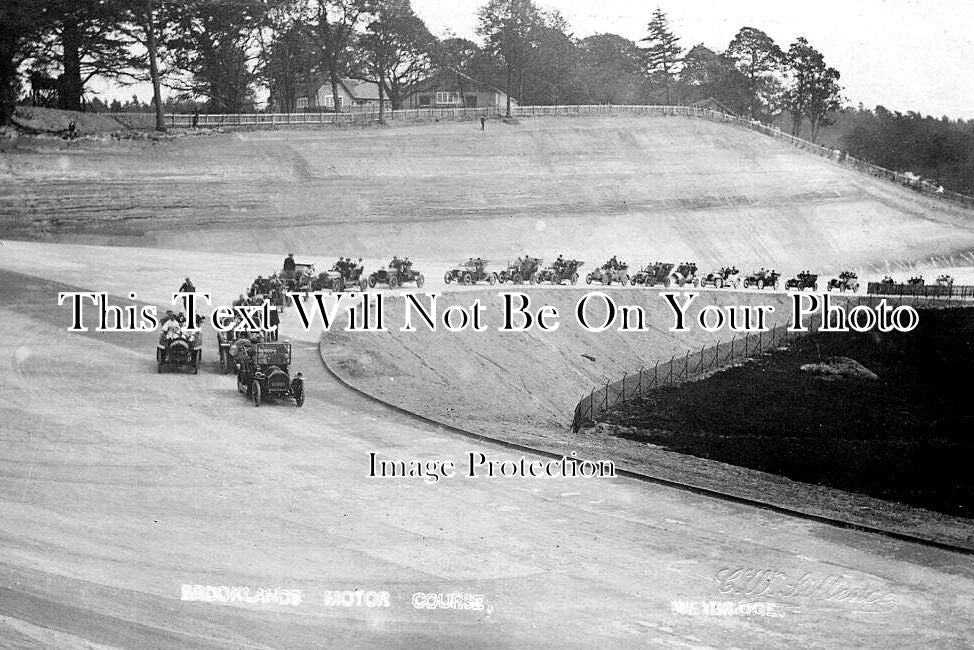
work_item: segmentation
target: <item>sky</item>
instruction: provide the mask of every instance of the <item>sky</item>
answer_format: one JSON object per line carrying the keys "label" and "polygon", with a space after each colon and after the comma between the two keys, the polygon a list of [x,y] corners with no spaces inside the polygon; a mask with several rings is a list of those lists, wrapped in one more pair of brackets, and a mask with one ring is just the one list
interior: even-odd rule
{"label": "sky", "polygon": [[[741,26],[757,27],[770,35],[784,50],[800,35],[823,54],[827,64],[840,70],[844,96],[854,105],[861,102],[870,109],[880,104],[891,110],[967,119],[974,118],[974,0],[815,0],[800,3],[786,0],[662,0],[655,2],[628,0],[534,0],[541,7],[560,11],[579,38],[598,33],[614,33],[636,41],[644,37],[651,13],[658,5],[669,18],[671,29],[681,40],[680,44],[687,49],[700,42],[714,50],[723,51]],[[442,36],[447,30],[476,42],[476,12],[487,0],[411,0],[414,8],[435,35]]]}

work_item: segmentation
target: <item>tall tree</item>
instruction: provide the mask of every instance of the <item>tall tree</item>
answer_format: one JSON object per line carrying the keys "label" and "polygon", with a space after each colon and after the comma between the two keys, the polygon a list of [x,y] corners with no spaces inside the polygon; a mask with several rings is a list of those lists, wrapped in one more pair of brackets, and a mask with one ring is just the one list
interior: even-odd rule
{"label": "tall tree", "polygon": [[306,94],[305,87],[311,82],[318,59],[313,31],[302,14],[306,0],[279,0],[269,6],[262,28],[258,32],[260,55],[259,74],[269,91],[268,104],[278,111],[295,112],[297,98]]}
{"label": "tall tree", "polygon": [[230,113],[243,112],[253,108],[255,82],[257,77],[257,62],[259,30],[265,18],[267,5],[260,0],[237,0],[234,4],[212,3],[196,3],[177,6],[177,37],[169,41],[173,66],[183,74],[172,79],[169,85],[189,97],[206,97],[211,110]]}
{"label": "tall tree", "polygon": [[320,67],[327,71],[330,81],[335,110],[338,111],[340,103],[338,91],[339,78],[347,70],[353,37],[358,29],[369,21],[375,8],[375,0],[314,0],[313,15],[313,28],[318,49]]}
{"label": "tall tree", "polygon": [[683,50],[678,43],[680,39],[671,32],[666,14],[657,6],[648,25],[648,36],[641,41],[648,44],[644,49],[647,72],[663,84],[667,104],[671,103],[670,87],[676,74]]}
{"label": "tall tree", "polygon": [[718,99],[721,103],[736,113],[743,113],[748,107],[748,96],[747,81],[743,74],[736,68],[733,61],[725,55],[713,51],[702,44],[698,44],[689,50],[684,58],[680,78],[686,94],[684,99],[694,101],[711,97]]}
{"label": "tall tree", "polygon": [[817,130],[828,111],[833,110],[832,106],[837,107],[839,90],[838,82],[839,72],[825,64],[823,55],[818,51],[803,37],[799,37],[790,47],[786,57],[787,71],[789,82],[784,94],[784,103],[792,116],[792,135],[798,137],[804,117],[815,116],[812,121],[813,137],[817,136]]}
{"label": "tall tree", "polygon": [[478,11],[478,32],[485,40],[486,50],[503,61],[505,77],[505,91],[507,96],[506,115],[511,117],[511,96],[516,91],[515,75],[522,75],[528,63],[532,33],[539,21],[539,11],[531,0],[491,0]]}
{"label": "tall tree", "polygon": [[810,139],[813,143],[817,141],[821,127],[830,123],[829,115],[840,108],[840,98],[841,88],[838,82],[841,74],[834,68],[828,67],[823,70],[818,71],[816,75],[812,77],[808,85],[808,99],[805,105],[805,115],[809,120],[811,127]]}
{"label": "tall tree", "polygon": [[18,70],[25,59],[34,54],[42,37],[50,32],[63,11],[71,4],[65,0],[3,0],[0,4],[0,125],[5,125],[10,123],[20,90]]}
{"label": "tall tree", "polygon": [[121,13],[122,21],[120,31],[128,40],[133,53],[128,62],[128,67],[134,80],[151,82],[153,90],[153,106],[155,114],[155,127],[157,131],[166,131],[161,90],[163,71],[163,61],[166,51],[165,43],[176,37],[174,26],[176,22],[178,8],[163,0],[111,0]]}
{"label": "tall tree", "polygon": [[526,63],[518,75],[518,94],[524,102],[531,104],[557,104],[572,103],[576,98],[576,74],[579,63],[580,54],[576,43],[570,34],[570,25],[559,12],[542,10],[537,12],[537,18],[529,33],[529,47],[527,51]]}
{"label": "tall tree", "polygon": [[381,119],[384,96],[388,96],[394,109],[399,109],[406,98],[405,92],[408,87],[418,81],[430,70],[431,54],[435,49],[435,39],[421,19],[414,13],[409,0],[379,0],[373,19],[369,23],[364,34],[358,40],[358,49],[361,55],[362,67],[365,72],[364,79],[378,84],[379,90]]}
{"label": "tall tree", "polygon": [[640,103],[644,100],[646,80],[642,52],[634,42],[614,34],[599,34],[582,39],[579,43],[579,63],[577,71],[577,82],[587,102],[595,103],[624,104]]}
{"label": "tall tree", "polygon": [[270,42],[264,45],[262,58],[261,75],[269,90],[269,104],[275,106],[277,110],[284,112],[295,112],[297,98],[306,94],[305,88],[311,81],[317,60],[314,37],[309,27],[300,22],[294,22],[268,38]]}
{"label": "tall tree", "polygon": [[725,55],[735,62],[737,69],[747,77],[749,101],[747,108],[749,117],[754,117],[756,108],[760,101],[760,97],[774,87],[774,74],[780,71],[785,59],[785,54],[766,33],[759,29],[745,26],[740,29],[728,46]]}
{"label": "tall tree", "polygon": [[84,90],[87,83],[96,75],[106,78],[116,78],[123,76],[128,53],[118,28],[123,14],[115,3],[98,0],[77,0],[61,15],[52,38],[56,43],[56,53],[52,57],[63,70],[59,91],[60,107],[69,110],[82,110]]}

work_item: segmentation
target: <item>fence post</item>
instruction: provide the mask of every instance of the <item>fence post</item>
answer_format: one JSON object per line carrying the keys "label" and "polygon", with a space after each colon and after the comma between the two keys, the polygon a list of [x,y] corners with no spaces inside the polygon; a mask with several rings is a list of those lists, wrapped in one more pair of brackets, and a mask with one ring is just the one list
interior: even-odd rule
{"label": "fence post", "polygon": [[690,350],[688,350],[686,354],[685,362],[685,366],[684,379],[688,381],[689,375],[689,360]]}

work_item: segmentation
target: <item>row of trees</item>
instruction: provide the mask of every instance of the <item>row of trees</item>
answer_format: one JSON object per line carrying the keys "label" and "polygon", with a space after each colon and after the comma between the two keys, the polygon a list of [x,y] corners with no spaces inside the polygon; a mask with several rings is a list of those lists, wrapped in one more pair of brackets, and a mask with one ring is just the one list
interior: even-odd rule
{"label": "row of trees", "polygon": [[833,123],[823,129],[821,140],[829,146],[843,149],[856,157],[895,171],[911,171],[925,178],[935,179],[946,188],[974,196],[974,120],[952,120],[947,117],[936,118],[912,112],[904,113],[891,111],[880,105],[870,111],[861,105],[857,108],[845,108],[832,115]]}
{"label": "row of trees", "polygon": [[615,103],[686,103],[713,96],[733,111],[768,120],[787,114],[796,133],[807,120],[813,140],[839,102],[839,73],[802,37],[784,51],[762,30],[744,26],[722,53],[700,44],[685,51],[659,8],[652,14],[645,38],[638,43],[610,33],[577,39],[560,13],[541,9],[531,0],[490,0],[477,12],[479,43],[451,35],[436,39],[405,0],[6,0],[0,8],[0,122],[7,122],[19,93],[22,72],[57,77],[61,108],[81,110],[86,85],[96,76],[122,83],[152,82],[153,104],[162,128],[162,85],[174,90],[180,100],[200,100],[213,112],[252,111],[258,87],[266,89],[276,110],[294,111],[296,98],[313,93],[322,82],[329,83],[337,106],[339,78],[350,77],[378,84],[381,104],[402,105],[411,86],[433,70],[455,70],[460,87],[471,77],[497,86],[524,104]]}

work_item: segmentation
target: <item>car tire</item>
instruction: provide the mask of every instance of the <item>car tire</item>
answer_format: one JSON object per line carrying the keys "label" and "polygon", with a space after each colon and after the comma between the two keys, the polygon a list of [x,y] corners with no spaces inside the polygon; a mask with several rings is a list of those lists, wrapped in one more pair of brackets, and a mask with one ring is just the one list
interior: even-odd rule
{"label": "car tire", "polygon": [[451,273],[449,271],[444,274],[444,283],[448,285],[450,284],[452,277]]}
{"label": "car tire", "polygon": [[473,284],[473,279],[472,275],[468,272],[464,273],[462,278],[463,284],[468,286],[472,284]]}
{"label": "car tire", "polygon": [[764,280],[759,278],[757,281],[757,285],[756,285],[758,290],[762,290],[766,287],[765,286]]}
{"label": "car tire", "polygon": [[252,384],[251,388],[251,392],[253,401],[255,407],[259,407],[261,403],[262,392],[261,387],[259,382],[255,380]]}

